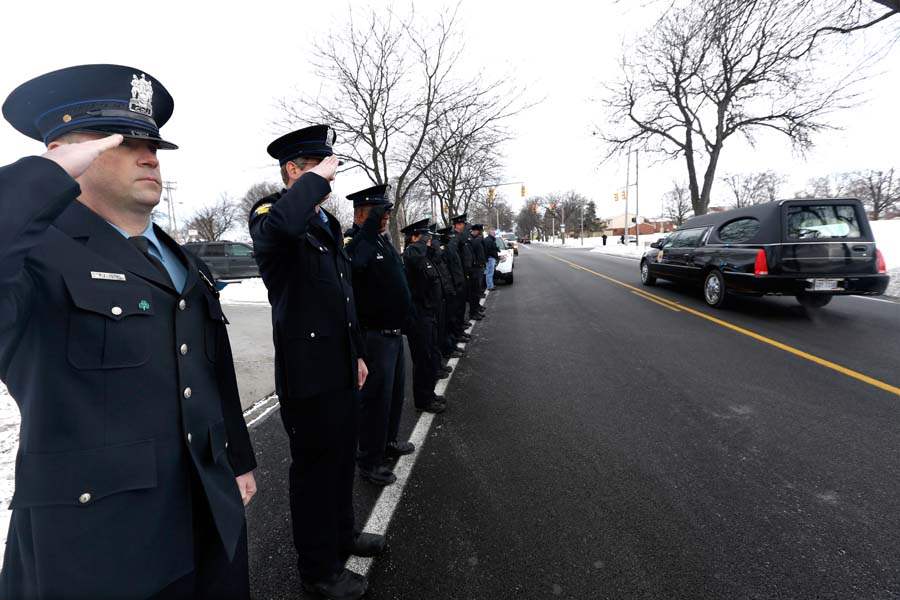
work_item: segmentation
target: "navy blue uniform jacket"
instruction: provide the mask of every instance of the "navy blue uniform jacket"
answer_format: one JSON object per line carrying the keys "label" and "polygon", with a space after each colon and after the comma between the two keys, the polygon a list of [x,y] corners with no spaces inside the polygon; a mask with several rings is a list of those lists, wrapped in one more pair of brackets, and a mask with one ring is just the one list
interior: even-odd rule
{"label": "navy blue uniform jacket", "polygon": [[0,374],[22,414],[12,516],[0,588],[2,598],[80,599],[145,598],[194,568],[191,496],[191,478],[200,480],[223,546],[231,557],[244,527],[244,510],[234,477],[254,469],[255,460],[241,409],[223,313],[206,267],[157,228],[158,238],[180,256],[189,271],[185,287],[180,295],[139,251],[97,214],[75,200],[81,188],[58,164],[32,156],[0,169]]}
{"label": "navy blue uniform jacket", "polygon": [[276,391],[282,400],[308,398],[340,389],[355,388],[357,379],[357,358],[364,358],[364,349],[355,310],[350,259],[344,248],[339,221],[326,212],[330,221],[325,225],[314,209],[330,192],[330,184],[315,173],[306,173],[289,189],[259,201],[250,212],[250,229],[260,273],[267,288],[272,311],[275,358],[275,375]]}

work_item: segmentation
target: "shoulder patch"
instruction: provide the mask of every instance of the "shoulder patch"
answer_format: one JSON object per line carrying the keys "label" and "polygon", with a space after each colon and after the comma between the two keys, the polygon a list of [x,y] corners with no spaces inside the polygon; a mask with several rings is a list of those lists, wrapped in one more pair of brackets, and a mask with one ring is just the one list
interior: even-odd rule
{"label": "shoulder patch", "polygon": [[268,213],[271,208],[272,203],[263,203],[254,210],[253,215],[255,217]]}

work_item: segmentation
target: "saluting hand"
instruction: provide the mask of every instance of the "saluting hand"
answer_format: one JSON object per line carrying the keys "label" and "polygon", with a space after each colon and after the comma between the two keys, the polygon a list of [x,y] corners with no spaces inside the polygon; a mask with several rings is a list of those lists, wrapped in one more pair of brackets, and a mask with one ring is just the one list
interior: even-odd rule
{"label": "saluting hand", "polygon": [[368,371],[367,366],[363,359],[359,358],[358,361],[358,389],[362,389],[364,385],[368,375]]}
{"label": "saluting hand", "polygon": [[121,134],[114,134],[106,137],[83,142],[57,145],[46,152],[42,156],[57,163],[73,178],[80,177],[102,153],[118,146],[123,142],[124,138]]}
{"label": "saluting hand", "polygon": [[340,162],[336,156],[332,155],[324,159],[317,165],[310,170],[310,172],[315,173],[328,181],[333,181],[335,178],[336,172]]}

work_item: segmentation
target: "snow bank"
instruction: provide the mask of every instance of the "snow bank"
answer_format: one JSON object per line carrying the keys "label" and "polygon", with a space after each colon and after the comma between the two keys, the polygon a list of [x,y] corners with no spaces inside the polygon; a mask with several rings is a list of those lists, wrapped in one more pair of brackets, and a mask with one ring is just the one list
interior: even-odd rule
{"label": "snow bank", "polygon": [[249,279],[238,280],[228,283],[220,293],[220,300],[222,304],[242,304],[269,305],[267,290],[260,277]]}
{"label": "snow bank", "polygon": [[[14,476],[15,460],[18,448],[20,414],[17,406],[7,392],[6,387],[0,384],[0,539],[5,544],[11,514],[9,507],[14,491]],[[4,547],[0,552],[0,566],[4,553]]]}
{"label": "snow bank", "polygon": [[891,278],[891,282],[886,293],[890,295],[900,297],[900,219],[872,221],[870,223],[875,239],[877,248],[882,251]]}

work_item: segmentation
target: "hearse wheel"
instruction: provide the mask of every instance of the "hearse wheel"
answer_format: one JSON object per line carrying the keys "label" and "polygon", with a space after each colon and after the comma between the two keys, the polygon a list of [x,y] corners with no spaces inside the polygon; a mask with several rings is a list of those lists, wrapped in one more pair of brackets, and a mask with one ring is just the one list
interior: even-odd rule
{"label": "hearse wheel", "polygon": [[821,308],[827,305],[832,300],[833,295],[829,294],[807,293],[801,293],[796,295],[796,298],[800,304],[806,308]]}
{"label": "hearse wheel", "polygon": [[726,303],[726,290],[724,278],[721,272],[714,269],[707,274],[704,283],[704,299],[709,306],[716,308],[720,308]]}
{"label": "hearse wheel", "polygon": [[656,284],[656,277],[650,274],[648,262],[644,259],[641,263],[640,271],[641,269],[641,280],[644,285],[648,286],[652,286]]}

